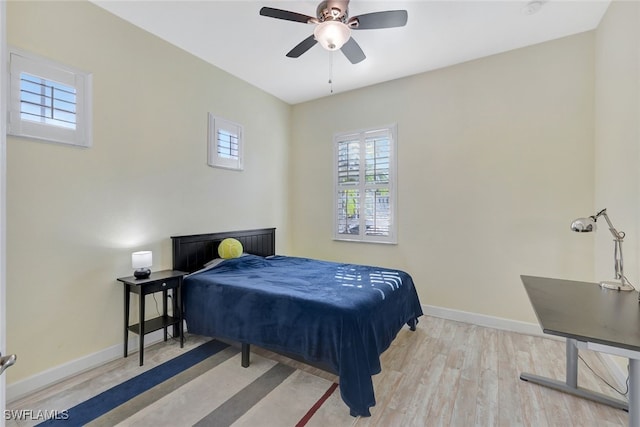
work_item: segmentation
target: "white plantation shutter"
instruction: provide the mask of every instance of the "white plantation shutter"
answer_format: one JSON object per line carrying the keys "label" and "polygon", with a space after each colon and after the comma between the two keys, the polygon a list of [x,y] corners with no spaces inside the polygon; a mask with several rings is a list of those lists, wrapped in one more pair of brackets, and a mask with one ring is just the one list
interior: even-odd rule
{"label": "white plantation shutter", "polygon": [[32,121],[39,123],[45,123],[61,127],[72,129],[76,129],[76,124],[77,120],[76,113],[77,100],[76,89],[72,86],[65,85],[48,80],[26,73],[20,73],[20,99],[21,103],[20,107],[21,119]]}
{"label": "white plantation shutter", "polygon": [[396,125],[384,128],[334,136],[335,150],[335,193],[334,216],[335,220],[334,238],[340,240],[351,240],[387,243],[396,243],[395,205],[396,167]]}
{"label": "white plantation shutter", "polygon": [[92,143],[91,113],[92,101],[92,75],[44,58],[12,48],[10,55],[10,69],[9,134],[32,138],[87,147]]}
{"label": "white plantation shutter", "polygon": [[243,142],[243,126],[215,116],[209,112],[208,161],[209,166],[238,170],[243,170],[242,156]]}
{"label": "white plantation shutter", "polygon": [[227,130],[223,129],[217,129],[216,137],[217,139],[217,155],[222,158],[235,160],[239,158],[239,132],[231,132]]}

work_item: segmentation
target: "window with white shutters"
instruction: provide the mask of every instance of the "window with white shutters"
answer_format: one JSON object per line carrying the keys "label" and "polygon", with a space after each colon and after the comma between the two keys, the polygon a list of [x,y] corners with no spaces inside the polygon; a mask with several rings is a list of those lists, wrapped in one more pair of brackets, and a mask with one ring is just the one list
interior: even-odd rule
{"label": "window with white shutters", "polygon": [[340,134],[334,136],[335,152],[335,171],[334,238],[338,240],[349,240],[384,243],[396,243],[395,205],[396,171],[396,125],[385,128]]}
{"label": "window with white shutters", "polygon": [[20,78],[21,106],[20,111],[22,120],[33,121],[39,123],[44,123],[76,130],[76,91],[74,87],[61,84],[26,73],[21,73]]}
{"label": "window with white shutters", "polygon": [[9,134],[55,142],[87,147],[92,144],[91,113],[91,75],[56,62],[12,48],[9,53],[10,70]]}
{"label": "window with white shutters", "polygon": [[243,170],[242,156],[243,142],[243,126],[215,116],[209,112],[208,149],[208,164],[213,167],[217,167],[238,170]]}

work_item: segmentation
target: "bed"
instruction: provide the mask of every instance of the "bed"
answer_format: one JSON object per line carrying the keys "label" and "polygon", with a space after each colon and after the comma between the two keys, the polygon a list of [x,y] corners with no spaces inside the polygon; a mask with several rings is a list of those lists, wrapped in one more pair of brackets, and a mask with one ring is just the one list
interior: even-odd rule
{"label": "bed", "polygon": [[[250,343],[297,358],[338,375],[342,399],[350,409],[351,416],[370,416],[370,408],[376,404],[371,376],[381,371],[379,355],[387,349],[404,324],[414,330],[422,310],[411,276],[402,271],[370,266],[337,263],[297,257],[277,256],[275,250],[275,228],[172,237],[174,269],[192,273],[185,278],[183,288],[184,317],[190,333],[241,342],[243,350],[242,365],[248,367]],[[217,257],[217,249],[220,242],[229,237],[240,240],[247,255],[228,260],[206,271],[201,270],[205,263]]]}

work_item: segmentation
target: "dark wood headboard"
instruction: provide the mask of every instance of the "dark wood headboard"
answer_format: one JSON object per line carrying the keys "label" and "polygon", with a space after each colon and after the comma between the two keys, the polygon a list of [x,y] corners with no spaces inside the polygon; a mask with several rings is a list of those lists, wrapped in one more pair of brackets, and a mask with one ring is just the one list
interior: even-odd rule
{"label": "dark wood headboard", "polygon": [[206,262],[218,257],[218,247],[221,241],[227,238],[234,238],[238,240],[242,243],[244,252],[261,256],[266,256],[275,255],[275,228],[258,229],[183,236],[172,236],[173,258],[173,269],[191,273],[203,267]]}

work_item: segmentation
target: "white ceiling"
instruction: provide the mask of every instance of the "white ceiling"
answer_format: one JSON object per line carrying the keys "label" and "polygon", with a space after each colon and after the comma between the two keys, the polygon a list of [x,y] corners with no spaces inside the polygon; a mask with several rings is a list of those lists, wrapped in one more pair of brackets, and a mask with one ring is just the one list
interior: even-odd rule
{"label": "white ceiling", "polygon": [[241,0],[231,1],[149,0],[143,1],[93,0],[96,4],[122,18],[291,104],[298,103],[330,95],[329,77],[333,82],[333,92],[337,93],[431,70],[590,30],[597,27],[609,4],[609,0],[543,0],[540,11],[529,15],[523,12],[529,0],[472,1],[452,0],[441,1],[429,0],[351,0],[349,7],[349,16],[392,9],[406,9],[409,17],[407,25],[401,28],[353,31],[352,35],[368,58],[354,66],[338,51],[331,53],[317,45],[297,59],[286,58],[285,54],[314,31],[311,25],[259,16],[260,7],[267,6],[314,16],[319,1],[263,1]]}

